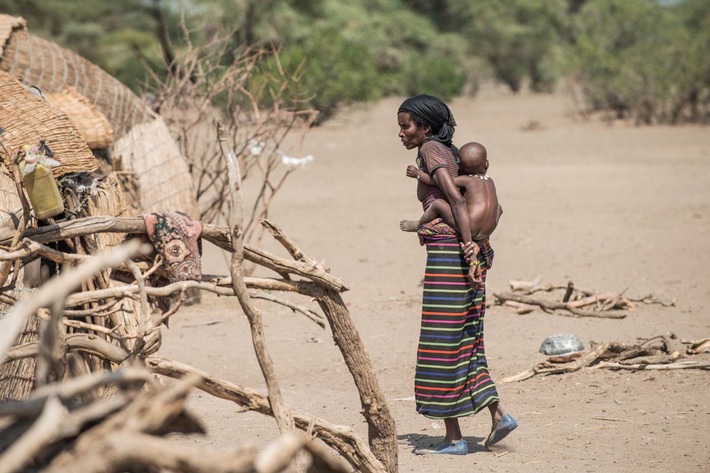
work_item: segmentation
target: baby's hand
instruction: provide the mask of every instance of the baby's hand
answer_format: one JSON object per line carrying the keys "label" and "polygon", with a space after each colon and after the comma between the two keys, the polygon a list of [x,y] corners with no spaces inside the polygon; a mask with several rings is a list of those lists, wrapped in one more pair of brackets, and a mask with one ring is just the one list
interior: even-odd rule
{"label": "baby's hand", "polygon": [[412,178],[416,178],[419,176],[420,170],[415,166],[411,164],[407,166],[406,174],[407,176]]}
{"label": "baby's hand", "polygon": [[484,284],[482,272],[480,265],[477,261],[476,263],[470,266],[468,275],[469,281],[473,290],[476,291],[483,289],[485,284]]}

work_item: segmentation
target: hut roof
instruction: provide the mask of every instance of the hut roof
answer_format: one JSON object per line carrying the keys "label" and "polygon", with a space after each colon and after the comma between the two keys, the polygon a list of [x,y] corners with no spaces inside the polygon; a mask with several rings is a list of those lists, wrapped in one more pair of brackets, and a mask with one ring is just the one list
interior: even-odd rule
{"label": "hut roof", "polygon": [[[4,129],[0,138],[5,146],[0,151],[4,159],[13,159],[16,151],[26,144],[34,145],[43,139],[54,154],[54,159],[61,164],[52,168],[56,177],[69,173],[83,171],[91,172],[99,168],[91,151],[67,115],[41,98],[35,95],[8,73],[0,71],[0,128]],[[13,156],[4,156],[9,152]]]}

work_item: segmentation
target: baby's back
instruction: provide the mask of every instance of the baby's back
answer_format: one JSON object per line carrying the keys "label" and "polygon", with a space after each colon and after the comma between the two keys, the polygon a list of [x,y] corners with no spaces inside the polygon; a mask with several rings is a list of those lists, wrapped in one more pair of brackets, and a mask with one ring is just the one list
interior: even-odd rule
{"label": "baby's back", "polygon": [[489,237],[496,228],[502,211],[498,201],[497,194],[493,180],[489,176],[478,174],[476,175],[468,175],[456,176],[455,181],[456,185],[463,188],[463,195],[466,201],[467,208],[471,224],[471,231],[474,240],[482,240]]}

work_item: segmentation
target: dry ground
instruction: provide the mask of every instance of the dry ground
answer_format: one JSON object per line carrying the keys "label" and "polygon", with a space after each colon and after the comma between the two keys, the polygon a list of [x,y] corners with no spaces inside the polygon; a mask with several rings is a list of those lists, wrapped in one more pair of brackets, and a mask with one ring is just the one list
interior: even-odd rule
{"label": "dry ground", "polygon": [[[710,470],[710,372],[693,370],[644,372],[594,370],[498,385],[505,408],[518,419],[520,427],[491,453],[479,446],[491,426],[487,412],[461,421],[471,453],[463,457],[418,457],[411,450],[442,435],[443,425],[416,415],[412,395],[424,253],[413,235],[399,232],[398,220],[419,216],[414,180],[405,177],[405,167],[416,158],[397,139],[396,110],[401,100],[386,100],[367,110],[351,111],[313,131],[291,155],[315,155],[315,161],[295,174],[274,205],[272,217],[307,254],[324,262],[352,288],[343,295],[369,352],[397,424],[400,472],[706,472]],[[507,307],[490,306],[487,315],[486,342],[492,375],[498,379],[521,372],[544,358],[537,350],[544,337],[559,332],[574,333],[584,341],[634,341],[672,331],[685,340],[710,337],[710,134],[707,127],[640,127],[574,119],[569,113],[570,105],[564,96],[514,96],[498,90],[486,90],[474,99],[457,99],[450,104],[458,123],[456,143],[475,140],[488,146],[491,168],[505,212],[492,242],[497,254],[488,285],[489,294],[507,289],[508,281],[518,279],[564,284],[571,279],[578,288],[602,292],[627,290],[629,296],[652,294],[664,300],[675,300],[676,306],[640,305],[623,320],[573,318],[540,312],[520,316]],[[268,343],[278,371],[286,403],[337,424],[352,425],[365,437],[366,429],[352,381],[329,332],[284,309],[263,305]],[[161,354],[243,385],[264,389],[254,357],[248,327],[234,299],[206,297],[202,304],[180,311],[165,334]],[[196,393],[190,405],[207,422],[208,436],[176,441],[218,451],[247,443],[266,445],[275,435],[274,421],[251,413],[238,413],[235,405]],[[208,249],[205,258],[206,271],[225,272],[222,255]],[[263,246],[285,255],[270,241]]]}

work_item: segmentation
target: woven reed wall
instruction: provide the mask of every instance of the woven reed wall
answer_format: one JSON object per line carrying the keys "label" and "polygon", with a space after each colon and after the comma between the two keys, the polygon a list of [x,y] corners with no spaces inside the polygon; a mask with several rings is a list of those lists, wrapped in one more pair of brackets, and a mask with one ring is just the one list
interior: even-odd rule
{"label": "woven reed wall", "polygon": [[[0,364],[0,402],[8,400],[18,400],[26,398],[34,384],[34,374],[36,363],[34,358],[18,360]],[[15,183],[7,173],[9,164],[4,156],[0,168],[0,228],[16,228],[16,223],[15,219],[21,215],[21,203],[17,193]],[[15,345],[37,341],[37,321],[36,317],[30,317],[16,340]],[[15,288],[4,292],[5,295],[15,298],[19,298],[23,292],[22,275],[23,271],[21,269]],[[0,318],[3,318],[13,306],[0,302]]]}
{"label": "woven reed wall", "polygon": [[[0,364],[0,402],[11,400],[19,400],[26,399],[29,395],[34,385],[35,376],[36,360],[34,357],[10,361]],[[38,338],[38,318],[33,316],[28,318],[13,346],[18,346],[27,343],[36,342]],[[21,287],[13,290],[5,292],[6,295],[17,298],[21,297],[22,291]],[[12,307],[0,302],[0,317],[1,319]]]}
{"label": "woven reed wall", "polygon": [[[33,145],[44,139],[54,154],[54,159],[61,164],[52,168],[55,176],[60,176],[67,173],[82,171],[93,171],[97,169],[96,161],[91,151],[77,131],[70,119],[61,111],[31,93],[13,77],[7,73],[0,71],[0,128],[5,129],[1,138],[12,155],[25,144]],[[4,149],[0,147],[0,154],[6,154]]]}
{"label": "woven reed wall", "polygon": [[135,214],[142,212],[167,211],[180,210],[194,219],[200,218],[194,195],[193,181],[185,162],[163,119],[159,117],[151,122],[135,126],[129,133],[116,141],[112,156],[116,167],[132,176],[138,187],[139,202],[131,202],[132,208],[129,212]]}
{"label": "woven reed wall", "polygon": [[113,142],[113,130],[108,120],[98,108],[94,106],[82,95],[71,86],[67,86],[62,92],[49,94],[45,94],[49,103],[63,111],[72,121],[80,134],[84,140],[91,149],[109,149]]}

